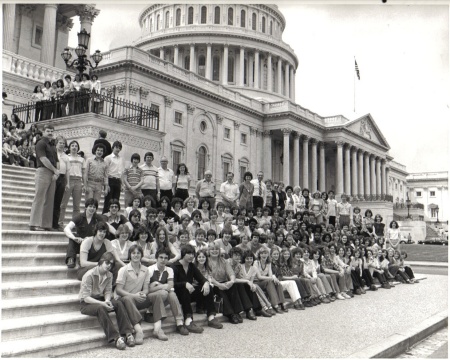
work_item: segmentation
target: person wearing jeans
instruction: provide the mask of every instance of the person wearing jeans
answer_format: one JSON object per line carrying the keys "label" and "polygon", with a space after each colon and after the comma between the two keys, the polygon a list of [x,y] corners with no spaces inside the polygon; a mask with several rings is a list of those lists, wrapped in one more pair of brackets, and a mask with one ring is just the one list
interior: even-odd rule
{"label": "person wearing jeans", "polygon": [[102,144],[98,144],[95,149],[95,157],[87,160],[86,165],[86,174],[84,179],[84,183],[86,191],[86,198],[95,198],[99,202],[101,198],[103,185],[105,190],[105,197],[109,192],[109,187],[108,182],[107,169],[106,164],[103,158],[103,155],[106,150],[105,146]]}

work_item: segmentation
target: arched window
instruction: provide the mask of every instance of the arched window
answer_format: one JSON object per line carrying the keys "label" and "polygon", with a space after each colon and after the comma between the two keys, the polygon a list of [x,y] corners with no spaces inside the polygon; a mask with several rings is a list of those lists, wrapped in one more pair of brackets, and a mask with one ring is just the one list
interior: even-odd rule
{"label": "arched window", "polygon": [[233,19],[234,15],[234,11],[232,7],[228,8],[228,25],[233,25],[234,21]]}
{"label": "arched window", "polygon": [[246,14],[245,10],[241,10],[241,24],[240,26],[244,28],[245,28],[246,24],[245,26],[246,22]]}
{"label": "arched window", "polygon": [[247,80],[248,66],[248,60],[246,59],[244,59],[244,85],[247,85],[248,84]]}
{"label": "arched window", "polygon": [[198,75],[203,76],[204,78],[205,74],[205,57],[204,55],[200,55],[198,59],[198,72],[197,70]]}
{"label": "arched window", "polygon": [[253,13],[252,16],[252,30],[256,30],[256,13]]}
{"label": "arched window", "polygon": [[194,10],[192,6],[188,8],[188,24],[193,24],[193,16]]}
{"label": "arched window", "polygon": [[184,69],[189,70],[190,68],[190,57],[188,54],[186,57],[185,55],[184,62]]}
{"label": "arched window", "polygon": [[265,33],[266,31],[266,19],[263,15],[262,20],[262,32]]}
{"label": "arched window", "polygon": [[206,6],[202,6],[201,11],[201,24],[206,24],[207,22],[207,8]]}
{"label": "arched window", "polygon": [[156,25],[156,30],[159,30],[160,17],[159,13],[157,16]]}
{"label": "arched window", "polygon": [[198,179],[203,179],[206,168],[206,158],[207,152],[205,147],[203,146],[201,146],[198,151]]}
{"label": "arched window", "polygon": [[170,15],[169,11],[166,11],[165,16],[165,28],[169,28]]}
{"label": "arched window", "polygon": [[212,80],[215,81],[219,81],[220,69],[220,57],[218,56],[214,56],[213,59],[213,73]]}
{"label": "arched window", "polygon": [[270,21],[269,30],[270,35],[273,35],[273,23],[274,22]]}
{"label": "arched window", "polygon": [[229,56],[228,59],[228,80],[227,78],[228,83],[230,83],[234,82],[234,58],[233,56]]}
{"label": "arched window", "polygon": [[220,7],[218,6],[215,7],[214,16],[214,24],[220,24]]}
{"label": "arched window", "polygon": [[176,11],[176,26],[180,26],[181,22],[181,9],[178,8]]}

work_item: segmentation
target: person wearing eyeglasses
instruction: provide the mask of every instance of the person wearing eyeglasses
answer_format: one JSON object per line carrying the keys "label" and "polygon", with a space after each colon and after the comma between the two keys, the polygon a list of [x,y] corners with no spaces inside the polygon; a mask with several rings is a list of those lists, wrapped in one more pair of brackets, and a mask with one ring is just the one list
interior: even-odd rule
{"label": "person wearing eyeglasses", "polygon": [[[135,346],[135,340],[132,334],[133,328],[127,315],[124,304],[118,301],[111,301],[112,291],[112,282],[113,276],[110,271],[115,266],[114,256],[111,252],[105,252],[98,260],[95,266],[85,273],[82,278],[79,295],[80,305],[80,312],[85,315],[96,316],[105,333],[108,343],[114,343],[117,349],[125,351],[127,343],[130,348]],[[113,311],[116,312],[118,327],[114,324],[112,319],[108,314]],[[121,335],[125,335],[126,341],[123,336]]]}
{"label": "person wearing eyeglasses", "polygon": [[[120,209],[120,200],[112,198],[109,203],[109,211],[103,215],[107,218],[107,223],[117,230],[120,225],[125,225],[129,228],[130,232],[133,232],[134,228],[130,221],[123,215],[119,213]],[[115,239],[114,234],[108,232],[107,237],[110,241]]]}

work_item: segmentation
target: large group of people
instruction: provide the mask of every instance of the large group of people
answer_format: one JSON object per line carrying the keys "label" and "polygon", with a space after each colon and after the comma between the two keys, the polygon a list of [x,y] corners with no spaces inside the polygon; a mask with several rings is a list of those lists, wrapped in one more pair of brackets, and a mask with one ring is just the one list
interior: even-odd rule
{"label": "large group of people", "polygon": [[[385,224],[381,215],[352,205],[344,193],[337,202],[333,191],[310,194],[308,190],[265,179],[261,171],[254,180],[250,172],[245,173],[243,184],[234,183],[234,173],[228,173],[226,181],[216,188],[210,171],[205,171],[204,178],[195,184],[195,195],[189,192],[191,180],[186,163],[179,164],[175,172],[168,167],[168,158],[160,157],[160,168],[153,164],[154,156],[150,151],[143,155],[144,163],[140,166],[141,156],[136,153],[131,156],[131,165],[125,169],[120,152],[123,146],[117,140],[110,146],[103,131],[93,145],[92,156],[87,161],[78,157],[79,145],[73,141],[69,144],[68,182],[63,198],[68,201],[71,195],[74,200],[74,216],[67,224],[62,210],[58,221],[69,241],[65,262],[69,268],[77,268],[78,279],[82,282],[80,293],[82,314],[97,316],[108,338],[119,349],[144,343],[141,321],[154,323],[153,337],[162,341],[169,340],[162,329],[162,321],[167,317],[165,306],[169,305],[179,334],[202,333],[203,327],[193,321],[193,312],[206,315],[208,327],[219,329],[223,326],[215,317],[220,312],[233,324],[239,324],[246,318],[254,322],[259,315],[268,318],[288,312],[289,303],[298,310],[364,295],[368,291],[392,288],[395,281],[407,284],[417,283],[412,269],[405,264],[406,253],[401,249],[399,227],[396,221]],[[87,194],[83,213],[79,208],[82,190]],[[117,326],[106,316],[112,311],[117,312]],[[120,201],[121,189],[125,192],[124,202]],[[102,196],[104,203],[102,211],[98,209]],[[60,168],[62,158],[56,152]],[[48,128],[44,128],[44,139],[47,135]]]}

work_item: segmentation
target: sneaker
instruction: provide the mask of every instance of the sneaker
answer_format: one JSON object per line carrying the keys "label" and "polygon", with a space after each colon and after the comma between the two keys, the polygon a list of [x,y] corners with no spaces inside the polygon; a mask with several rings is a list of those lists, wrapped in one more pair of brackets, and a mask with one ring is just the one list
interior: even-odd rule
{"label": "sneaker", "polygon": [[209,321],[208,322],[208,327],[211,327],[217,329],[221,329],[223,328],[223,324],[222,324],[215,318]]}
{"label": "sneaker", "polygon": [[126,339],[126,342],[127,346],[132,347],[134,347],[136,345],[134,336],[131,334],[129,334]]}
{"label": "sneaker", "polygon": [[120,337],[116,340],[115,344],[116,348],[120,350],[124,350],[126,349],[126,345],[125,341],[123,337]]}
{"label": "sneaker", "polygon": [[351,295],[350,297],[347,293],[343,292],[340,294],[346,299],[351,299]]}
{"label": "sneaker", "polygon": [[205,330],[202,327],[198,326],[193,322],[190,322],[192,323],[185,328],[191,333],[201,333]]}
{"label": "sneaker", "polygon": [[165,334],[161,328],[159,331],[154,331],[153,333],[154,337],[155,337],[160,340],[163,341],[168,341],[168,337]]}
{"label": "sneaker", "polygon": [[341,300],[345,300],[345,297],[340,293],[339,292],[336,296],[336,299]]}
{"label": "sneaker", "polygon": [[348,296],[350,296],[350,298],[353,298],[354,296],[352,292],[352,290],[349,290],[347,293]]}
{"label": "sneaker", "polygon": [[364,287],[361,287],[360,290],[362,294],[366,294],[366,289],[365,291]]}
{"label": "sneaker", "polygon": [[70,268],[75,268],[75,260],[73,258],[69,258],[67,263],[67,267]]}
{"label": "sneaker", "polygon": [[144,335],[142,331],[138,332],[137,331],[135,338],[135,344],[138,345],[142,345],[144,341]]}
{"label": "sneaker", "polygon": [[[189,335],[189,331],[187,327],[184,325],[177,325],[176,328],[176,330],[179,334],[184,336]],[[194,332],[193,330],[192,332]],[[192,326],[192,323],[191,324]]]}

